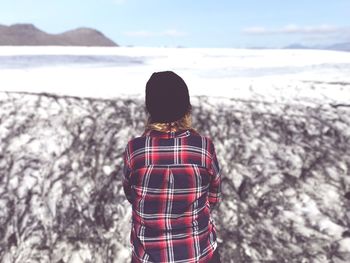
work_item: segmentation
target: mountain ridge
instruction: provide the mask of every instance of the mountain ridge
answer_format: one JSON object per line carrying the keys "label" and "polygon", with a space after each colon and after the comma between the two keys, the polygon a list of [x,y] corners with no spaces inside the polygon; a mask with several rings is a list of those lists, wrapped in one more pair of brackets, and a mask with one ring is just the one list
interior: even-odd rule
{"label": "mountain ridge", "polygon": [[95,29],[87,27],[80,27],[66,31],[61,33],[55,34],[48,33],[38,28],[34,25],[30,23],[17,23],[8,26],[0,24],[0,45],[8,45],[21,46],[26,45],[35,46],[40,45],[45,46],[49,45],[70,46],[118,46],[118,44],[104,35],[103,33]]}
{"label": "mountain ridge", "polygon": [[319,46],[321,45],[315,46],[309,46],[298,43],[291,44],[282,48],[283,49],[312,49],[325,50],[344,51],[350,51],[350,42],[344,42],[340,43],[336,43],[331,45]]}

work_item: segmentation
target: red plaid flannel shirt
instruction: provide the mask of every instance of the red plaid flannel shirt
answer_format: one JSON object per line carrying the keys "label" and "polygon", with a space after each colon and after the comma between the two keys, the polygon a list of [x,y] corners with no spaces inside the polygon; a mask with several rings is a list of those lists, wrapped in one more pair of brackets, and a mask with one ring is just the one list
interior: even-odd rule
{"label": "red plaid flannel shirt", "polygon": [[191,129],[167,133],[154,130],[145,131],[143,135],[129,141],[125,149],[124,158],[123,189],[127,199],[132,205],[132,225],[130,237],[132,252],[132,262],[140,262],[144,263],[151,262],[186,263],[209,262],[217,246],[216,235],[216,229],[210,213],[211,208],[217,204],[221,198],[221,178],[217,159],[213,143],[208,137],[202,136],[195,131]]}

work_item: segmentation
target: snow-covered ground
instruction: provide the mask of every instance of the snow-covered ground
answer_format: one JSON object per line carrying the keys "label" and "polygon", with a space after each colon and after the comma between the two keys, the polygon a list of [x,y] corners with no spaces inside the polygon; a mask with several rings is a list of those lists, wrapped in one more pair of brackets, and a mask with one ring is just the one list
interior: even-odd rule
{"label": "snow-covered ground", "polygon": [[331,101],[339,103],[345,103],[350,101],[350,52],[327,51],[317,50],[259,50],[219,48],[160,48],[138,47],[21,47],[4,46],[0,48],[0,74],[1,84],[0,91],[16,91],[45,92],[68,95],[109,98],[118,97],[125,95],[136,95],[143,96],[146,82],[154,71],[172,70],[182,76],[188,85],[191,95],[202,95],[283,102]]}
{"label": "snow-covered ground", "polygon": [[[0,262],[55,262],[82,263],[92,258],[95,263],[113,262],[118,263],[130,262],[129,242],[131,210],[122,190],[122,152],[127,141],[143,131],[146,117],[143,98],[146,81],[154,71],[173,70],[185,79],[192,95],[208,95],[191,97],[194,127],[203,134],[211,137],[215,143],[223,178],[222,190],[223,200],[213,215],[218,231],[218,239],[222,262],[235,263],[285,262],[350,263],[350,179],[349,175],[350,159],[350,53],[326,51],[296,50],[181,49],[157,48],[10,47],[0,47],[0,192],[0,220],[3,226],[0,230]],[[2,91],[19,91],[55,93],[60,96],[7,93]],[[73,95],[92,98],[79,98],[62,95]],[[135,98],[121,98],[134,94]]]}

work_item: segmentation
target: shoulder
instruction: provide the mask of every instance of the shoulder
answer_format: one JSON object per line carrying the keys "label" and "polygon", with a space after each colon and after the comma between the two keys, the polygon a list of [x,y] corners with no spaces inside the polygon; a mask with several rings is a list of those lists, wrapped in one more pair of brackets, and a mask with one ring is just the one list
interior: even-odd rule
{"label": "shoulder", "polygon": [[199,145],[201,145],[202,148],[204,148],[211,153],[211,154],[215,152],[215,149],[213,141],[210,136],[204,135],[194,130],[191,130],[191,136],[190,136],[192,140],[197,141]]}
{"label": "shoulder", "polygon": [[213,144],[212,140],[209,136],[203,135],[197,131],[193,129],[190,130],[192,136],[196,136],[202,139],[207,141],[208,143]]}
{"label": "shoulder", "polygon": [[130,147],[134,148],[138,146],[138,145],[140,146],[144,145],[145,139],[146,141],[146,137],[144,136],[137,136],[139,137],[134,137],[130,139],[129,140],[126,145],[126,148],[130,148]]}

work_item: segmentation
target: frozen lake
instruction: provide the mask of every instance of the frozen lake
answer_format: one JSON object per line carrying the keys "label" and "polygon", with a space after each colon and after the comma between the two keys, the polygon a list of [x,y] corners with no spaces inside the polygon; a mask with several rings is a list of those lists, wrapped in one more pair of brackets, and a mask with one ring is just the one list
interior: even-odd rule
{"label": "frozen lake", "polygon": [[1,91],[15,91],[44,92],[80,96],[112,98],[127,95],[136,95],[143,96],[146,82],[154,71],[173,70],[183,77],[188,85],[191,95],[203,95],[284,102],[299,101],[322,101],[327,100],[340,103],[350,101],[350,53],[346,52],[314,50],[267,50],[216,48],[160,48],[138,47],[5,47],[0,47],[0,77],[2,81]]}

